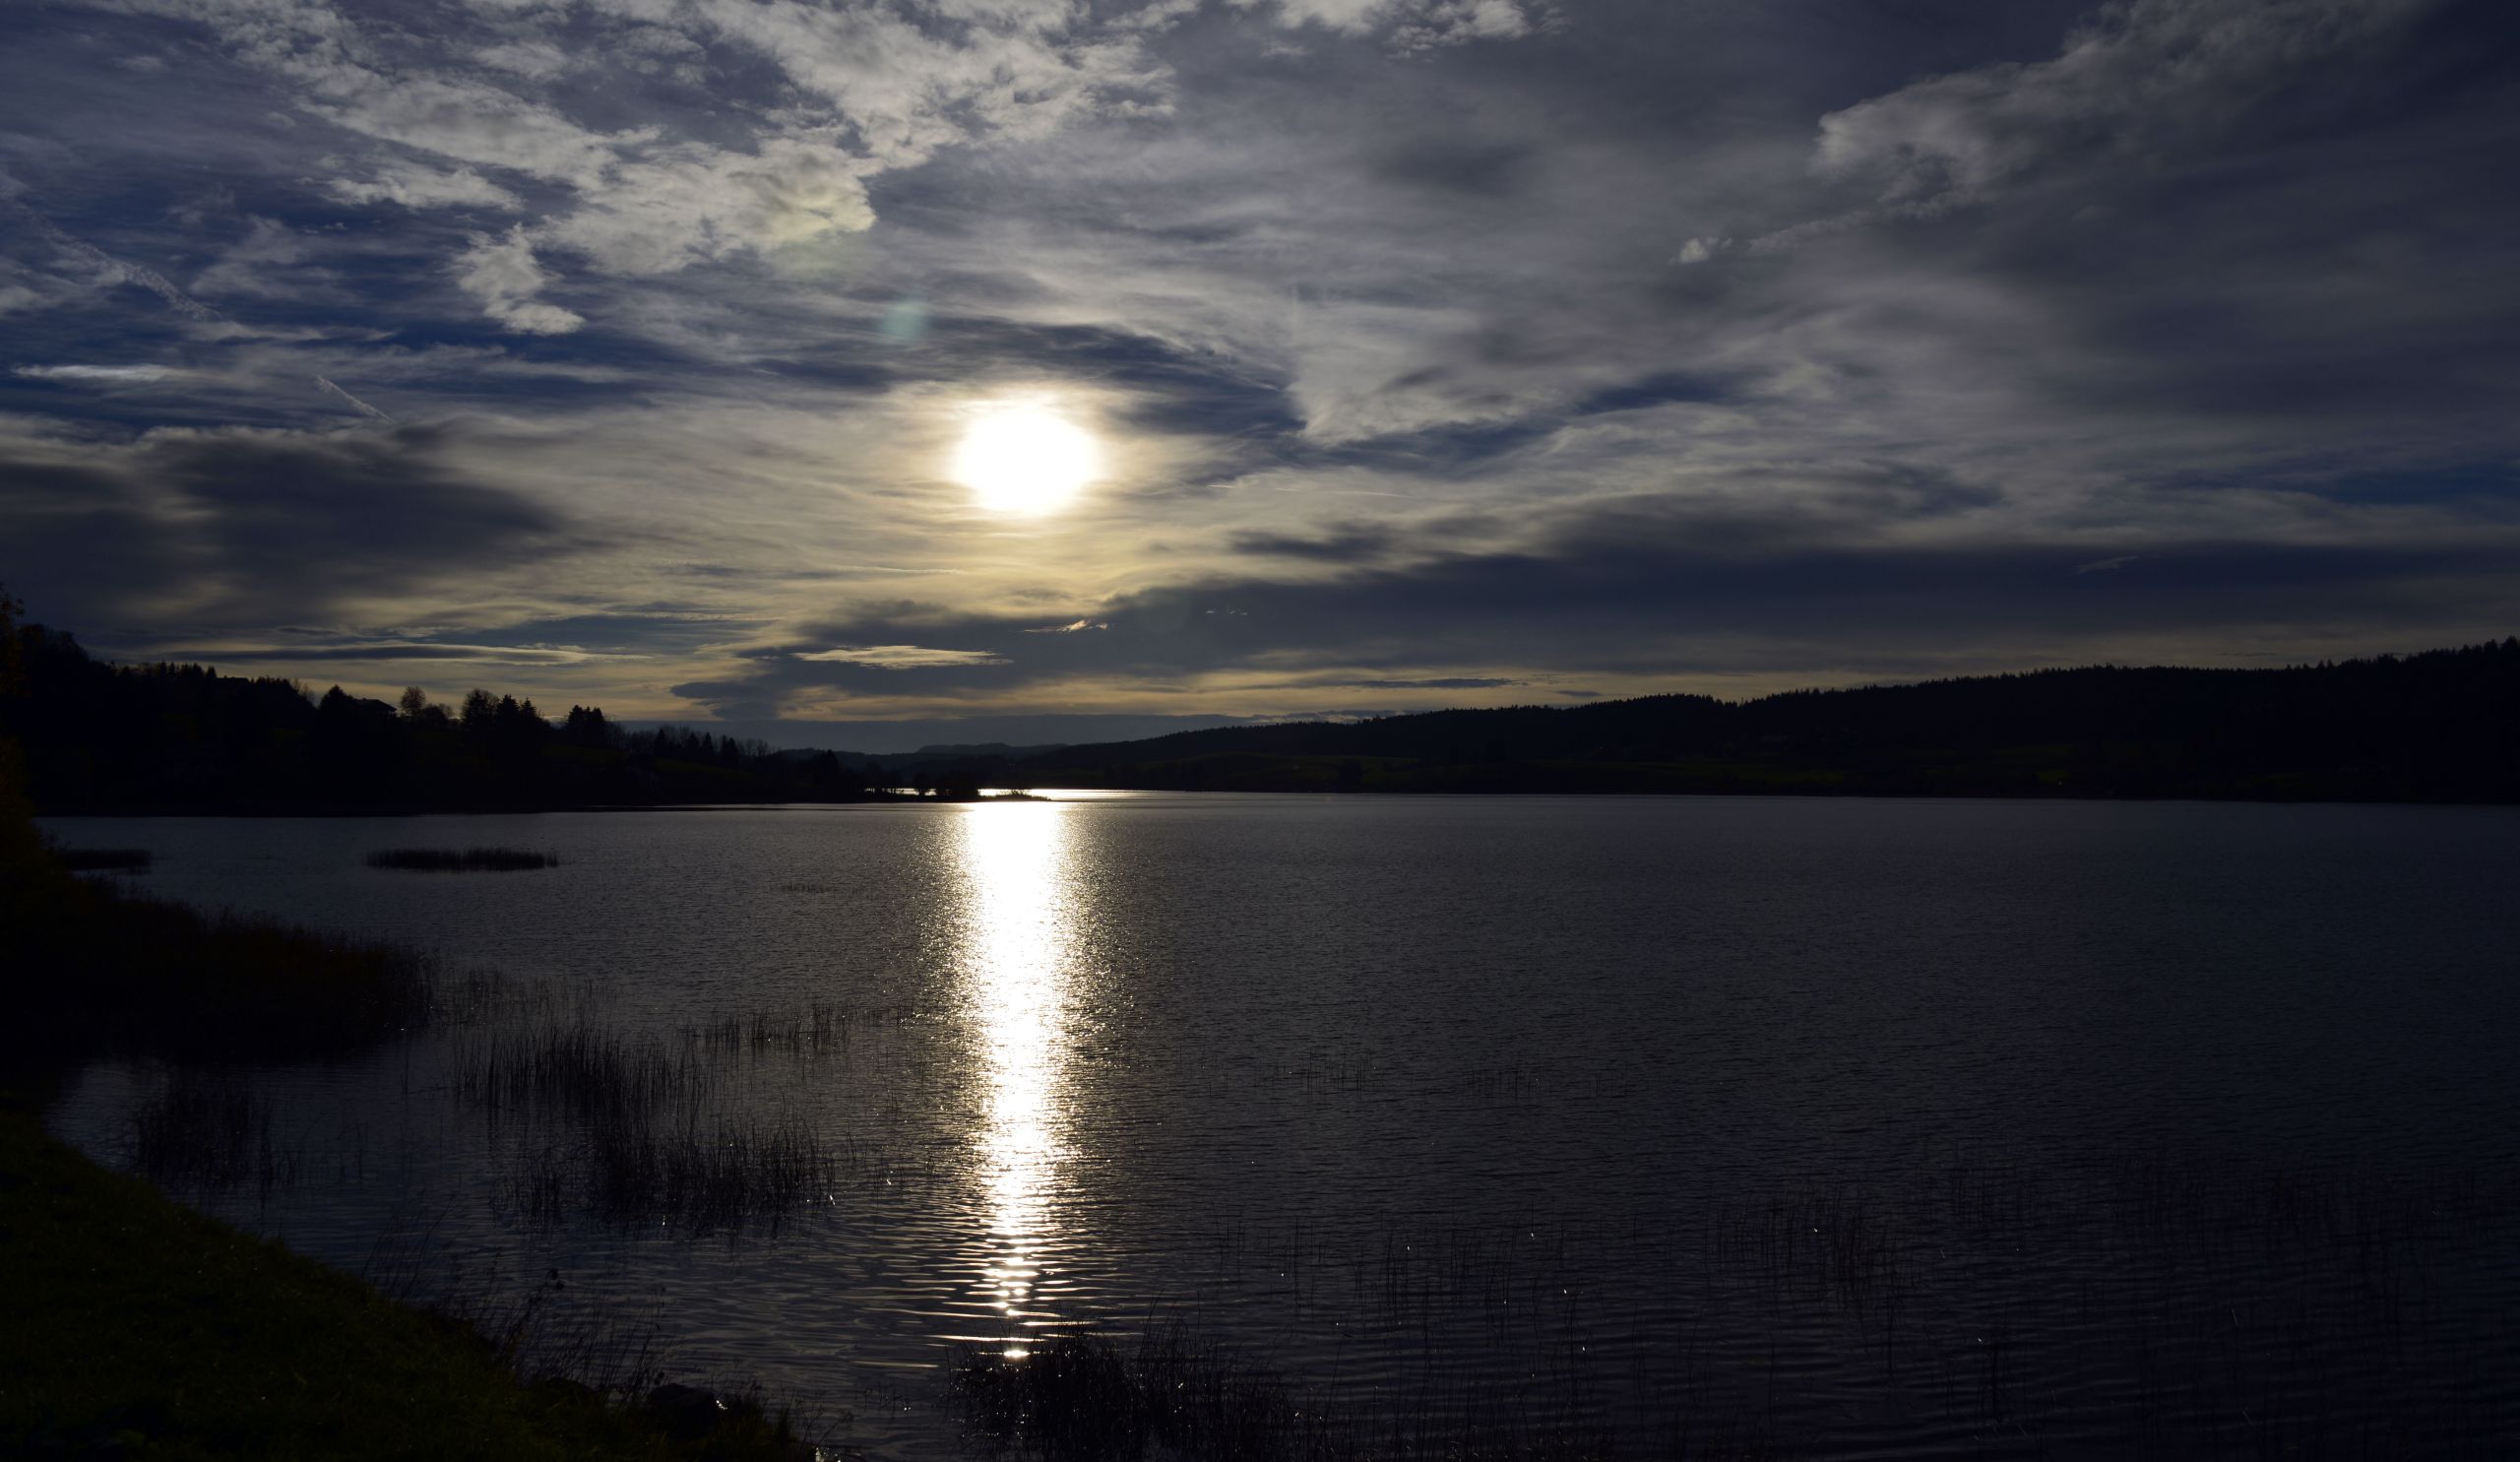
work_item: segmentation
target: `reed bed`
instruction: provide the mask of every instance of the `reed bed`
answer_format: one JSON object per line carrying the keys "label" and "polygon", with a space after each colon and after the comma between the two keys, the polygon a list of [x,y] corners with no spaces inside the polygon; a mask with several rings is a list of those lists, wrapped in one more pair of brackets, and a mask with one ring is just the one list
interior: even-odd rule
{"label": "reed bed", "polygon": [[160,1185],[226,1187],[251,1180],[267,1192],[296,1181],[303,1155],[275,1141],[272,1111],[246,1079],[233,1073],[171,1069],[154,1095],[134,1109],[130,1117],[130,1166]]}
{"label": "reed bed", "polygon": [[757,1010],[744,1014],[729,1014],[682,1028],[680,1035],[686,1045],[696,1046],[721,1058],[778,1049],[806,1054],[830,1054],[845,1051],[857,1032],[881,1028],[898,1029],[917,1018],[911,1006],[896,1004],[852,1005],[816,1000],[801,1010]]}
{"label": "reed bed", "polygon": [[507,871],[538,869],[558,866],[561,860],[555,856],[535,851],[492,847],[476,847],[463,850],[439,850],[410,848],[382,850],[366,855],[365,865],[375,868],[431,871]]}
{"label": "reed bed", "polygon": [[582,1123],[604,1124],[643,1121],[659,1108],[692,1110],[706,1102],[716,1087],[716,1064],[688,1044],[676,1046],[632,1038],[583,1008],[554,1019],[529,1019],[492,1028],[461,1047],[453,1081],[459,1097],[495,1118],[508,1113],[536,1112],[564,1115]]}
{"label": "reed bed", "polygon": [[453,1067],[454,1094],[497,1122],[513,1118],[524,1124],[501,1184],[511,1207],[535,1225],[552,1226],[577,1216],[687,1235],[780,1230],[795,1212],[831,1201],[844,1176],[861,1164],[855,1143],[825,1135],[799,1115],[761,1115],[748,1089],[734,1089],[736,1061],[784,1051],[834,1052],[844,1047],[860,1014],[838,1005],[817,1005],[802,1014],[732,1016],[685,1029],[675,1041],[633,1038],[586,1009],[495,1027],[463,1044]]}
{"label": "reed bed", "polygon": [[683,1112],[657,1118],[615,1118],[589,1125],[562,1138],[529,1145],[510,1164],[503,1182],[509,1205],[532,1226],[553,1227],[580,1216],[622,1227],[655,1229],[683,1237],[751,1233],[777,1236],[798,1212],[834,1202],[843,1177],[856,1166],[850,1145],[826,1139],[800,1117]]}

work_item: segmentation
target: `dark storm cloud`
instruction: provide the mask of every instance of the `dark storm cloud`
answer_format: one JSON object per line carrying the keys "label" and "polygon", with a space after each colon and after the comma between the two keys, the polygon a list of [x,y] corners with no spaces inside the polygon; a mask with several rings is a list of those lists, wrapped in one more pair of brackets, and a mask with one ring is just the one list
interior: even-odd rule
{"label": "dark storm cloud", "polygon": [[1431,138],[1396,146],[1373,159],[1373,175],[1398,183],[1476,195],[1503,195],[1515,191],[1524,169],[1534,161],[1535,148],[1511,143],[1482,143],[1453,139]]}
{"label": "dark storm cloud", "polygon": [[195,624],[280,624],[349,601],[565,554],[597,540],[589,531],[520,494],[468,479],[440,461],[446,442],[436,430],[409,427],[319,436],[258,431],[162,431],[122,446],[17,440],[0,442],[1,512],[12,585],[52,619],[71,625],[129,625],[146,602],[176,586],[196,603],[184,617]]}
{"label": "dark storm cloud", "polygon": [[[2454,546],[2303,546],[2213,541],[2091,560],[2088,547],[2003,543],[1914,545],[1865,537],[1816,535],[1784,522],[1678,512],[1649,501],[1560,524],[1527,550],[1449,553],[1320,582],[1226,577],[1123,595],[1090,606],[1103,633],[1031,639],[1026,622],[909,601],[871,606],[808,627],[812,647],[920,644],[942,652],[931,662],[904,668],[809,659],[805,644],[761,649],[744,676],[676,687],[691,698],[759,712],[800,691],[974,694],[1083,676],[1172,678],[1262,667],[1388,665],[1483,659],[1573,672],[1648,673],[1684,661],[1693,670],[1731,672],[1769,667],[1910,674],[1946,663],[1940,647],[2002,645],[2014,655],[2052,661],[2055,647],[2188,632],[2378,630],[2426,623],[2448,601],[2481,604],[2486,622],[2520,611],[2520,536],[2500,534]],[[1511,677],[1316,676],[1305,684],[1379,689],[1494,689]]]}
{"label": "dark storm cloud", "polygon": [[1335,563],[1356,563],[1383,559],[1392,553],[1399,536],[1395,530],[1372,524],[1341,525],[1318,537],[1252,532],[1233,535],[1229,541],[1233,552],[1250,556],[1299,559]]}

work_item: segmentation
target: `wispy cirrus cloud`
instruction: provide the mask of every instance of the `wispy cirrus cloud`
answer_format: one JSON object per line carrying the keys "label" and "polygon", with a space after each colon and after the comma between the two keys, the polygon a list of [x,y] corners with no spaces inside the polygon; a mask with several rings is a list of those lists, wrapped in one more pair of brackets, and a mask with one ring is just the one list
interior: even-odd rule
{"label": "wispy cirrus cloud", "polygon": [[793,659],[802,663],[847,665],[889,670],[950,668],[1006,665],[1007,659],[991,652],[940,649],[912,645],[840,646],[820,651],[794,653]]}
{"label": "wispy cirrus cloud", "polygon": [[[68,0],[0,18],[0,573],[52,616],[126,646],[291,647],[272,624],[337,622],[376,684],[430,670],[427,648],[513,646],[518,686],[634,714],[750,717],[1335,712],[1368,689],[1397,706],[1855,678],[2075,660],[2322,655],[2509,633],[2520,212],[2490,164],[2520,142],[2489,8],[2449,0],[2039,0],[1968,14],[1451,0],[576,4],[412,8],[347,0]],[[974,405],[1015,394],[1051,399],[1102,438],[1110,471],[1063,514],[1018,523],[981,513],[947,467]]]}
{"label": "wispy cirrus cloud", "polygon": [[129,365],[51,364],[14,366],[13,373],[21,378],[103,385],[134,383],[152,383],[165,380],[177,374],[173,368],[153,364]]}

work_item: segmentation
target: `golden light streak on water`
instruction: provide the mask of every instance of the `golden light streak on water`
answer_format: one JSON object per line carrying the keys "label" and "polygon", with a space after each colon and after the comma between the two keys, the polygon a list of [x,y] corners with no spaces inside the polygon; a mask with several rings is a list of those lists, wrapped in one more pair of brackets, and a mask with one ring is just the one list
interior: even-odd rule
{"label": "golden light streak on water", "polygon": [[1015,1328],[1048,1317],[1036,1305],[1043,1250],[1055,1238],[1051,1202],[1063,1154],[1061,1135],[1078,916],[1067,810],[1056,802],[966,804],[959,809],[959,858],[966,908],[959,961],[985,1092],[978,1145],[988,1235],[981,1297]]}

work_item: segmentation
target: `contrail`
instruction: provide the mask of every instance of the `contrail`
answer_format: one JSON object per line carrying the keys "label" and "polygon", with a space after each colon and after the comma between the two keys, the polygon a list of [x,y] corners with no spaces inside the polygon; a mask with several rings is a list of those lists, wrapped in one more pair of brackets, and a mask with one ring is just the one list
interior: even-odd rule
{"label": "contrail", "polygon": [[[45,236],[59,247],[112,277],[150,290],[184,317],[207,323],[234,324],[228,317],[197,300],[153,269],[114,258],[99,248],[67,232],[37,211],[20,204],[20,209],[32,219]],[[319,373],[313,379],[320,389],[337,397],[367,417],[390,422],[397,418],[366,402]]]}
{"label": "contrail", "polygon": [[118,260],[92,244],[67,233],[42,215],[27,209],[44,234],[58,246],[106,273],[158,294],[167,305],[189,318],[208,323],[230,323],[224,315],[198,301],[152,269]]}
{"label": "contrail", "polygon": [[396,419],[389,413],[370,405],[323,375],[319,374],[313,378],[318,386],[346,402],[352,408],[370,417],[390,422]]}

